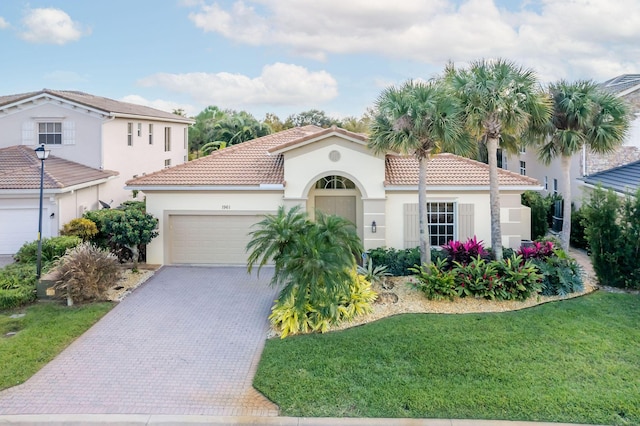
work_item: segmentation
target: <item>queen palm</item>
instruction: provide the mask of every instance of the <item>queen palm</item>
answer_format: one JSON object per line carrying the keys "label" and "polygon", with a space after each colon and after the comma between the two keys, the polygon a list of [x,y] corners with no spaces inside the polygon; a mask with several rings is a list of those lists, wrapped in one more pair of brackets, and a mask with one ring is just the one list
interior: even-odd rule
{"label": "queen palm", "polygon": [[486,143],[488,156],[490,192],[491,230],[491,245],[496,259],[502,259],[502,248],[500,220],[500,205],[497,154],[498,145],[503,141],[513,141],[520,137],[527,129],[540,128],[550,117],[551,103],[547,95],[538,89],[538,83],[533,71],[519,67],[508,61],[499,59],[494,61],[482,60],[474,62],[466,69],[456,70],[449,65],[445,73],[447,81],[459,99],[465,112],[468,131],[478,140]]}
{"label": "queen palm", "polygon": [[618,146],[622,144],[629,125],[629,113],[625,104],[622,100],[609,93],[602,91],[593,81],[577,81],[572,83],[562,80],[550,85],[548,90],[553,100],[553,113],[547,127],[547,135],[539,150],[539,159],[548,166],[554,158],[559,158],[562,170],[562,193],[564,201],[561,238],[562,246],[566,251],[569,247],[571,228],[571,180],[570,171],[571,157],[585,147],[596,153],[605,153],[613,151]]}
{"label": "queen palm", "polygon": [[427,196],[426,183],[428,162],[432,155],[442,151],[457,152],[457,153],[468,152],[471,146],[464,132],[462,115],[454,97],[448,96],[444,85],[437,81],[422,83],[409,81],[400,87],[390,87],[384,90],[377,99],[369,143],[369,149],[378,154],[393,151],[406,155],[413,155],[419,162],[419,179],[418,188],[420,257],[421,263],[427,264],[431,262],[427,210]]}

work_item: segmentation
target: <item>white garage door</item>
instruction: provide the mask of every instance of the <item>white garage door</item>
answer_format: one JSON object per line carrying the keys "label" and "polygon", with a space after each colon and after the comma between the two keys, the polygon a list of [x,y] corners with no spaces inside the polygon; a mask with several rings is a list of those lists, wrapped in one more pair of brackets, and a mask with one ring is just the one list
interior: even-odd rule
{"label": "white garage door", "polygon": [[170,223],[170,263],[175,264],[235,264],[242,265],[246,264],[247,255],[244,249],[250,240],[249,233],[252,225],[261,220],[262,216],[252,215],[171,215],[169,219]]}
{"label": "white garage door", "polygon": [[[37,239],[39,209],[4,209],[0,211],[0,254],[15,254],[22,245],[28,241],[33,241]],[[43,231],[43,236],[49,234]],[[43,226],[45,225],[43,219]]]}

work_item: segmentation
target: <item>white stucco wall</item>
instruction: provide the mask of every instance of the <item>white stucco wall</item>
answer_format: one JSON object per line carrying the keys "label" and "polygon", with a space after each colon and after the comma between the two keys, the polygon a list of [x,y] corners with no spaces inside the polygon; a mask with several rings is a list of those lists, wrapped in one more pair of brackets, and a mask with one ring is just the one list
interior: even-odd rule
{"label": "white stucco wall", "polygon": [[283,197],[282,191],[234,191],[222,192],[184,191],[166,192],[146,191],[146,199],[147,212],[158,218],[159,222],[158,226],[159,234],[147,247],[147,263],[154,264],[164,264],[165,241],[164,237],[168,230],[167,218],[169,214],[193,214],[194,212],[210,214],[229,215],[251,212],[262,213],[274,213],[282,203]]}
{"label": "white stucco wall", "polygon": [[[184,163],[187,155],[187,148],[185,142],[185,134],[186,124],[172,123],[157,121],[118,118],[107,122],[103,125],[103,168],[107,170],[115,170],[119,172],[119,176],[107,183],[101,190],[101,199],[108,203],[113,199],[112,208],[131,198],[131,192],[124,190],[125,182],[137,176],[154,172],[165,168],[165,160],[171,160],[171,165],[175,166]],[[171,127],[171,151],[164,151],[164,137],[165,127]],[[132,123],[133,131],[132,146],[128,145],[128,123]],[[149,124],[153,124],[153,143],[149,145]],[[141,123],[141,135],[137,134],[138,124]]]}
{"label": "white stucco wall", "polygon": [[102,120],[99,116],[87,114],[80,110],[71,108],[65,104],[40,103],[36,105],[27,105],[21,109],[12,110],[8,115],[0,116],[0,148],[23,144],[23,125],[30,122],[33,132],[31,142],[25,145],[35,149],[38,145],[38,134],[37,123],[42,122],[73,122],[76,143],[68,145],[46,145],[53,155],[98,169],[101,165],[100,143]]}
{"label": "white stucco wall", "polygon": [[[385,177],[385,165],[384,158],[373,156],[366,146],[336,136],[332,136],[312,144],[301,146],[284,153],[285,168],[284,175],[286,184],[285,189],[285,198],[305,198],[310,187],[320,178],[331,175],[338,175],[346,177],[354,181],[362,193],[362,198],[384,198],[385,194],[383,184]],[[338,152],[340,159],[332,162],[328,155],[333,151]]]}

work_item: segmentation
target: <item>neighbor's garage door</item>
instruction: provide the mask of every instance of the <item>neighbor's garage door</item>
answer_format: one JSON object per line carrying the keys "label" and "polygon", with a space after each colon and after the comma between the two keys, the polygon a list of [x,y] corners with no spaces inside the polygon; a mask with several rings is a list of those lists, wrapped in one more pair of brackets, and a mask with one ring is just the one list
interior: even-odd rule
{"label": "neighbor's garage door", "polygon": [[[24,243],[37,240],[39,209],[4,209],[0,211],[0,254],[15,254]],[[48,224],[43,219],[43,231],[45,231],[44,226]],[[42,233],[47,236],[47,231]],[[48,221],[48,214],[46,218]]]}
{"label": "neighbor's garage door", "polygon": [[245,248],[250,239],[248,235],[252,225],[261,220],[262,216],[252,215],[173,215],[169,216],[170,226],[170,263],[175,264],[246,264],[247,255],[245,252]]}

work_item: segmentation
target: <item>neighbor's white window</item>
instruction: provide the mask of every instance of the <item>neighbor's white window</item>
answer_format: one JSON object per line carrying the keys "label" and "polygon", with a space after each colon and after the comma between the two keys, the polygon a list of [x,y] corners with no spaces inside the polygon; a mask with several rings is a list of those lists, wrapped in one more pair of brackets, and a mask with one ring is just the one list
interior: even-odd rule
{"label": "neighbor's white window", "polygon": [[133,123],[129,122],[127,124],[127,144],[128,146],[132,146],[133,138]]}
{"label": "neighbor's white window", "polygon": [[38,144],[53,144],[58,145],[62,144],[62,122],[42,122],[38,124]]}
{"label": "neighbor's white window", "polygon": [[153,125],[151,122],[148,126],[149,142],[150,145],[153,144]]}
{"label": "neighbor's white window", "polygon": [[558,180],[554,178],[553,183],[553,193],[556,194],[558,193]]}
{"label": "neighbor's white window", "polygon": [[520,174],[522,175],[526,175],[526,162],[522,161],[520,161]]}
{"label": "neighbor's white window", "polygon": [[167,159],[164,161],[164,165],[166,169],[167,168],[171,166],[171,159]]}
{"label": "neighbor's white window", "polygon": [[188,147],[188,128],[185,127],[184,130],[184,149],[186,150]]}
{"label": "neighbor's white window", "polygon": [[427,211],[429,227],[430,244],[433,246],[440,246],[446,244],[451,240],[455,240],[455,206],[453,202],[431,202],[427,204]]}
{"label": "neighbor's white window", "polygon": [[142,123],[138,123],[137,126],[137,136],[140,137],[141,137],[142,127]]}
{"label": "neighbor's white window", "polygon": [[545,176],[544,179],[544,189],[547,190],[548,190],[548,176]]}
{"label": "neighbor's white window", "polygon": [[171,127],[165,127],[164,130],[164,151],[166,152],[171,151]]}

